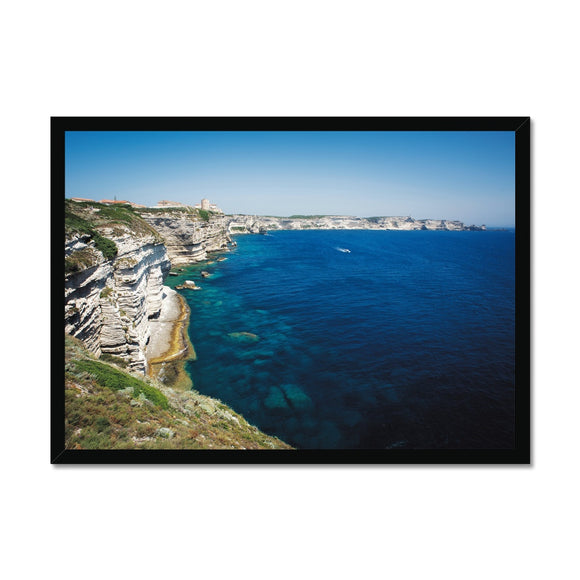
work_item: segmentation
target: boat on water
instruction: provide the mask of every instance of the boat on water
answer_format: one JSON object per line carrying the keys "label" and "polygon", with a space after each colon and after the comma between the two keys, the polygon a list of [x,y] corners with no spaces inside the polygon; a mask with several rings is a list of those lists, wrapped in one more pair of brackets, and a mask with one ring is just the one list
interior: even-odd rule
{"label": "boat on water", "polygon": [[339,248],[335,248],[339,251],[345,253],[351,253],[351,251],[350,250],[346,248],[342,248],[338,247]]}

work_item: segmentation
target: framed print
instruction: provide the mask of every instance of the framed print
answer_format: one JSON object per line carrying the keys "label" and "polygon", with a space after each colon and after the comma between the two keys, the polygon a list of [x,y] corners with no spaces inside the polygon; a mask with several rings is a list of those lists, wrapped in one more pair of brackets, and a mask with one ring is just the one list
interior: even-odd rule
{"label": "framed print", "polygon": [[[417,117],[141,118],[55,117],[51,119],[52,271],[52,463],[527,464],[530,458],[530,117]],[[64,284],[64,319],[59,313]]]}

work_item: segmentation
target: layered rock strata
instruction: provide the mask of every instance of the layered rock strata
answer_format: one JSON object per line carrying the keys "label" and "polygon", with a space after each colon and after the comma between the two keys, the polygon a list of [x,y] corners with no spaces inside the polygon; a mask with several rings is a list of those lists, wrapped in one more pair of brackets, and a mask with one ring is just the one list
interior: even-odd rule
{"label": "layered rock strata", "polygon": [[[98,356],[109,354],[123,359],[132,371],[147,372],[148,358],[159,358],[162,347],[153,344],[163,335],[155,330],[168,325],[154,325],[164,311],[163,306],[170,301],[175,302],[175,292],[162,284],[172,266],[206,260],[209,252],[225,249],[231,241],[224,216],[208,215],[206,220],[193,210],[130,211],[124,209],[118,213],[114,210],[104,209],[98,204],[80,204],[68,203],[67,210],[72,230],[65,239],[65,261],[70,262],[65,279],[65,332],[83,341],[90,351]],[[116,246],[117,255],[107,260],[103,252],[103,243]]]}
{"label": "layered rock strata", "polygon": [[164,245],[153,236],[136,236],[129,230],[123,235],[103,231],[118,247],[116,259],[107,260],[97,248],[89,235],[75,235],[65,241],[65,256],[73,256],[77,252],[82,252],[86,257],[82,271],[70,273],[65,277],[65,332],[82,340],[87,348],[98,356],[106,353],[122,358],[131,370],[145,372],[147,366],[145,352],[151,333],[149,321],[159,316],[163,302],[170,289],[162,285],[171,265]]}
{"label": "layered rock strata", "polygon": [[207,221],[200,219],[195,213],[167,211],[145,212],[140,212],[141,217],[163,237],[169,258],[173,266],[181,265],[206,260],[209,252],[225,249],[231,241],[227,228],[228,219],[221,215],[212,215]]}
{"label": "layered rock strata", "polygon": [[418,220],[407,216],[388,216],[365,218],[350,216],[329,216],[281,217],[234,215],[228,217],[228,230],[230,234],[241,233],[262,233],[272,230],[289,230],[322,229],[328,230],[343,229],[388,230],[429,230],[452,231],[482,231],[486,229],[485,225],[479,226],[472,225],[468,226],[461,222],[454,220],[422,219]]}

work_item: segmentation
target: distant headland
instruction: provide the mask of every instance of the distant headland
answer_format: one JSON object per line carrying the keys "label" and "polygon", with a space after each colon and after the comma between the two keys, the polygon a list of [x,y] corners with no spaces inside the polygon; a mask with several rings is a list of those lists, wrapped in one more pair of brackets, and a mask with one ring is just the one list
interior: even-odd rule
{"label": "distant headland", "polygon": [[124,200],[115,200],[104,199],[97,202],[87,198],[70,198],[75,202],[88,202],[119,206],[127,205],[137,210],[151,210],[155,211],[170,210],[178,210],[194,212],[201,212],[202,217],[212,214],[226,217],[226,226],[229,234],[244,233],[263,233],[269,230],[343,229],[386,230],[408,230],[463,231],[484,231],[488,228],[484,225],[467,225],[459,220],[437,219],[416,219],[410,216],[385,216],[363,217],[348,215],[301,215],[281,216],[238,214],[225,214],[223,210],[206,198],[202,199],[200,203],[190,205],[176,201],[162,200],[158,202],[156,206],[147,206]]}

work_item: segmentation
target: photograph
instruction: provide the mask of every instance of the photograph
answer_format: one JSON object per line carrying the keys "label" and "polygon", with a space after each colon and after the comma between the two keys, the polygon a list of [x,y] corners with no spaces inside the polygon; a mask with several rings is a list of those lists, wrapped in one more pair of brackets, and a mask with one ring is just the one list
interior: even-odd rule
{"label": "photograph", "polygon": [[[64,278],[64,327],[55,313],[52,324],[52,463],[529,463],[530,459],[530,193],[530,119],[526,117],[377,117],[263,118],[53,117],[51,126],[52,254],[52,313],[58,312]],[[64,264],[60,243],[64,220]]]}
{"label": "photograph", "polygon": [[2,191],[5,273],[4,461],[15,473],[6,478],[4,578],[78,580],[178,578],[276,580],[316,579],[475,580],[578,576],[576,523],[580,517],[577,433],[580,390],[575,385],[580,315],[576,267],[577,232],[572,222],[580,197],[575,193],[578,26],[572,4],[429,2],[198,2],[140,3],[133,1],[103,3],[5,3],[2,40],[5,45]]}

